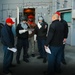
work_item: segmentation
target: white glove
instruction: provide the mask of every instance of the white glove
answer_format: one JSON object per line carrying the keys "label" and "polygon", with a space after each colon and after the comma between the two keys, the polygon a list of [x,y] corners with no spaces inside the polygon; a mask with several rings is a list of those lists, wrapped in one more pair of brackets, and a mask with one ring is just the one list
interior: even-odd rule
{"label": "white glove", "polygon": [[34,41],[36,42],[37,41],[36,37],[37,37],[36,33],[34,36]]}
{"label": "white glove", "polygon": [[32,31],[28,31],[29,34],[32,34]]}
{"label": "white glove", "polygon": [[38,26],[39,29],[42,27],[38,21],[37,27]]}
{"label": "white glove", "polygon": [[25,30],[19,30],[19,34],[25,33],[27,30],[23,29]]}

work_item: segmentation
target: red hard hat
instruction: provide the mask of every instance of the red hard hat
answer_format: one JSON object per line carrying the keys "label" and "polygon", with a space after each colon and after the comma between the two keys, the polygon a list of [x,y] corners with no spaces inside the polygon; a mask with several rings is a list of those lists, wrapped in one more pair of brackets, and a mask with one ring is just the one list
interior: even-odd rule
{"label": "red hard hat", "polygon": [[62,14],[59,12],[54,13],[57,14],[59,16]]}
{"label": "red hard hat", "polygon": [[12,22],[14,21],[10,18],[7,18],[6,21],[6,23],[9,23],[14,24],[16,22]]}
{"label": "red hard hat", "polygon": [[33,19],[35,17],[33,15],[29,15],[28,18],[29,19]]}

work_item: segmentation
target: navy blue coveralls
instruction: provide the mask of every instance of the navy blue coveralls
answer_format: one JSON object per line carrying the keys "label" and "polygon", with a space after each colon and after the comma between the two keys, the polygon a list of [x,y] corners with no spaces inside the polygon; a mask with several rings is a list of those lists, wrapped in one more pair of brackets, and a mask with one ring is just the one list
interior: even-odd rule
{"label": "navy blue coveralls", "polygon": [[[35,29],[36,35],[37,33],[37,37],[38,49],[40,54],[40,58],[41,57],[45,59],[46,57],[46,53],[44,47],[46,39],[47,32],[48,26],[48,24],[47,23],[43,21],[41,24],[42,27],[39,29],[37,26]],[[46,29],[45,27],[46,25]]]}
{"label": "navy blue coveralls", "polygon": [[14,47],[14,36],[12,32],[12,27],[11,27],[6,24],[7,25],[4,25],[1,31],[1,41],[3,45],[4,54],[3,65],[3,72],[7,74],[10,72],[9,69],[12,63],[13,57],[13,52],[7,49],[9,47],[10,48]]}
{"label": "navy blue coveralls", "polygon": [[56,20],[52,22],[49,29],[48,36],[46,42],[46,44],[44,45],[48,46],[48,44],[51,51],[51,54],[48,53],[47,56],[48,54],[48,75],[54,75],[55,72],[60,72],[61,70],[61,60],[62,50],[64,35],[64,25],[60,22],[58,21],[60,20]]}
{"label": "navy blue coveralls", "polygon": [[28,38],[28,31],[24,32],[26,33],[19,34],[19,30],[23,30],[23,27],[22,29],[21,24],[17,24],[19,25],[16,27],[17,41],[17,54],[16,59],[18,63],[20,60],[20,56],[22,48],[23,48],[23,60],[25,60],[27,58],[28,54],[27,55],[29,45]]}

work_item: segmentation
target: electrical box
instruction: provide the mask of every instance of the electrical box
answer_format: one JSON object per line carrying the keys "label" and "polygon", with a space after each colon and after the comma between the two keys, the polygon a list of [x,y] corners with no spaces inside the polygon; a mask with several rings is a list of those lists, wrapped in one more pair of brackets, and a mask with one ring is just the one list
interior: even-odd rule
{"label": "electrical box", "polygon": [[72,10],[72,18],[75,19],[75,10]]}

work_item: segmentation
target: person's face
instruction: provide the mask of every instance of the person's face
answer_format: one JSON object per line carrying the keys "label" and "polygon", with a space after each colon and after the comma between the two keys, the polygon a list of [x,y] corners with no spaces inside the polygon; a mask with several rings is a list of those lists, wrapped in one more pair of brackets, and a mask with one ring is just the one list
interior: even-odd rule
{"label": "person's face", "polygon": [[52,17],[52,21],[57,20],[59,20],[59,16],[56,14],[55,13]]}
{"label": "person's face", "polygon": [[11,23],[7,23],[8,26],[12,26],[12,24]]}
{"label": "person's face", "polygon": [[34,19],[30,19],[28,20],[32,22],[33,20]]}
{"label": "person's face", "polygon": [[42,23],[42,20],[39,20],[39,23]]}
{"label": "person's face", "polygon": [[61,21],[61,17],[59,15],[59,21]]}
{"label": "person's face", "polygon": [[23,21],[24,24],[28,22],[27,21]]}
{"label": "person's face", "polygon": [[53,22],[55,20],[55,16],[53,14],[52,19]]}

